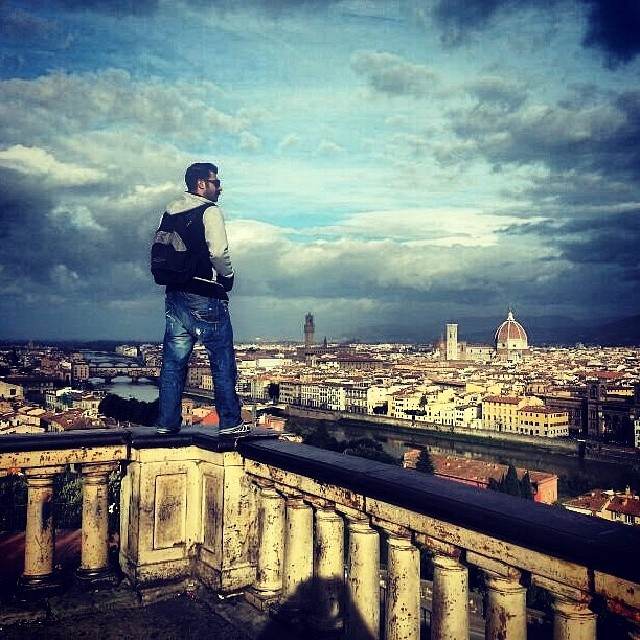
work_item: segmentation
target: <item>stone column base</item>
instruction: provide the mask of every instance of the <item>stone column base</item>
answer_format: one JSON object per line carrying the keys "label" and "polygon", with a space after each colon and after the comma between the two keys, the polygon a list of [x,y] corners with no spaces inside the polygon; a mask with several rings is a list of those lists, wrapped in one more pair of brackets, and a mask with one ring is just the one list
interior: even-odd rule
{"label": "stone column base", "polygon": [[245,591],[245,599],[255,608],[262,612],[266,611],[273,606],[281,602],[283,593],[274,591],[259,591],[252,587]]}
{"label": "stone column base", "polygon": [[75,577],[78,584],[85,588],[93,590],[111,589],[119,584],[120,580],[115,570],[108,566],[100,569],[89,569],[77,568]]}
{"label": "stone column base", "polygon": [[16,597],[20,600],[32,600],[40,597],[45,598],[60,594],[63,590],[63,585],[61,577],[57,571],[50,574],[35,576],[22,575],[18,580],[16,593]]}

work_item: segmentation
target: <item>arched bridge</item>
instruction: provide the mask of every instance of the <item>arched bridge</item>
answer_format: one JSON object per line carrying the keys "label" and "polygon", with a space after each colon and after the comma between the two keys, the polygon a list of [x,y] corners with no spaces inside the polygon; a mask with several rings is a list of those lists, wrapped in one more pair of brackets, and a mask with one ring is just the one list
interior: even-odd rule
{"label": "arched bridge", "polygon": [[90,367],[89,374],[90,378],[99,378],[103,379],[108,383],[118,376],[127,376],[135,383],[142,379],[147,379],[155,382],[159,377],[160,367]]}

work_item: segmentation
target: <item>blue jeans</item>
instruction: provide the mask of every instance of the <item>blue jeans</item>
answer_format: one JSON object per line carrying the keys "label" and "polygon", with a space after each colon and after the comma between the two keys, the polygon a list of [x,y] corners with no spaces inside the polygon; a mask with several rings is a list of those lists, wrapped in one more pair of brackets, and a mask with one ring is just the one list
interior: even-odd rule
{"label": "blue jeans", "polygon": [[182,423],[181,407],[182,395],[186,381],[189,359],[196,341],[200,341],[204,346],[208,355],[212,374],[215,397],[214,403],[219,417],[220,428],[232,427],[242,423],[241,408],[235,388],[237,373],[232,328],[227,302],[180,291],[169,291],[165,297],[166,326],[163,344],[163,360],[160,374],[159,391],[159,408],[156,426],[177,431]]}

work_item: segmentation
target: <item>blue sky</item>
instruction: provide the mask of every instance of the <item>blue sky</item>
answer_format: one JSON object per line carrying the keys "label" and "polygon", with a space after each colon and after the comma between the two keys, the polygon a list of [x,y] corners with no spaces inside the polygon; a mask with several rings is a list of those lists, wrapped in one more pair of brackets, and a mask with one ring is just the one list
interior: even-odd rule
{"label": "blue sky", "polygon": [[333,339],[433,339],[445,322],[458,321],[462,338],[466,319],[495,316],[496,326],[511,307],[522,322],[547,315],[591,322],[639,314],[640,150],[640,4],[635,0],[495,0],[471,3],[461,0],[345,0],[151,1],[7,0],[0,4],[0,219],[0,338],[161,340],[163,328],[163,291],[153,283],[146,267],[150,237],[164,205],[183,190],[184,167],[197,160],[219,164],[232,261],[238,274],[231,307],[237,339],[301,339],[305,313],[315,314],[317,333]]}

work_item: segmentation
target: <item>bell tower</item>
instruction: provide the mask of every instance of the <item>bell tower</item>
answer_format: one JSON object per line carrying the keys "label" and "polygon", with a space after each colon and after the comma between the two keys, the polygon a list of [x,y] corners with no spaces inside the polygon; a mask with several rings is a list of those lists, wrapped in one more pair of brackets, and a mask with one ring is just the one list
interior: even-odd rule
{"label": "bell tower", "polygon": [[448,323],[446,326],[446,333],[447,337],[446,342],[446,360],[451,361],[458,360],[458,325],[454,323]]}
{"label": "bell tower", "polygon": [[305,317],[304,332],[304,342],[305,350],[307,351],[313,348],[315,340],[314,336],[315,334],[314,316],[310,313],[307,313]]}

